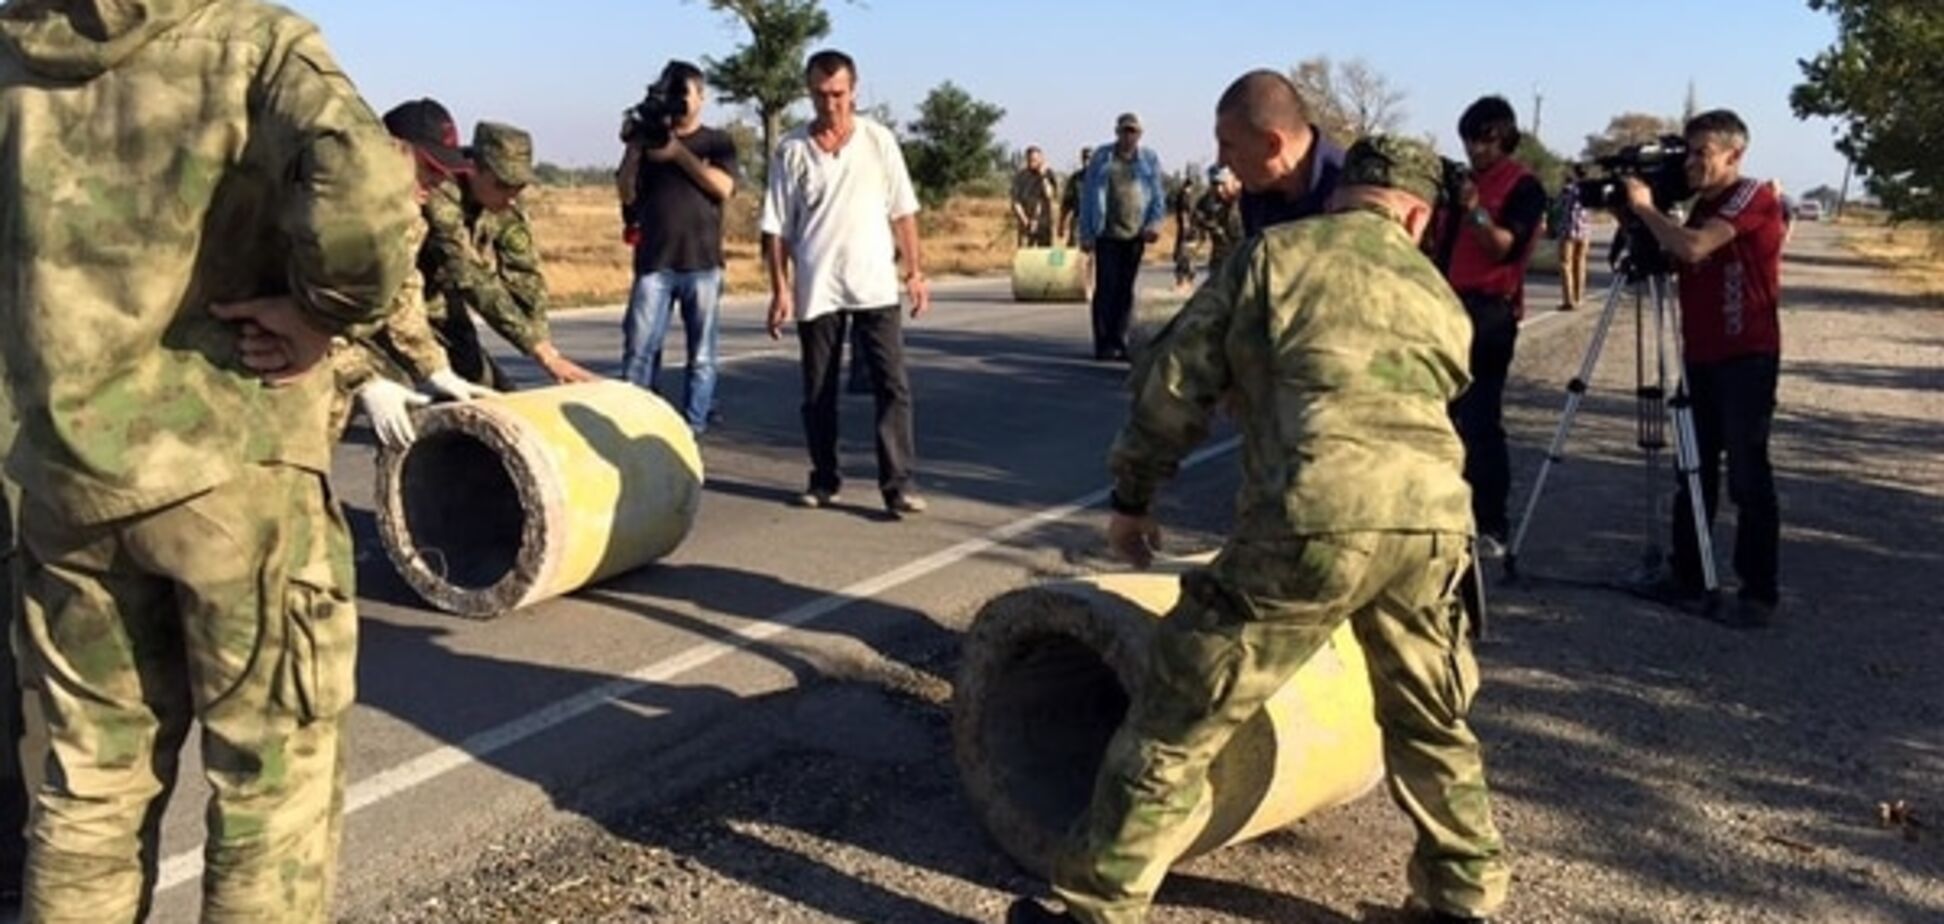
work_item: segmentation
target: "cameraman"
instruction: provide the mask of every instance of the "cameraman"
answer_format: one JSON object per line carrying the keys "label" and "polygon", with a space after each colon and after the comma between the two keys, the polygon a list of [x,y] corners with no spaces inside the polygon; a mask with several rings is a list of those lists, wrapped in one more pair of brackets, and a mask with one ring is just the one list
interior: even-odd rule
{"label": "cameraman", "polygon": [[1473,384],[1451,406],[1453,418],[1466,449],[1465,476],[1473,491],[1472,504],[1483,557],[1502,557],[1508,532],[1507,500],[1510,487],[1510,465],[1503,420],[1503,396],[1523,311],[1525,268],[1548,202],[1544,189],[1528,169],[1511,156],[1522,140],[1511,105],[1499,96],[1479,98],[1463,112],[1458,127],[1472,172],[1455,193],[1455,208],[1446,208],[1439,222],[1438,261],[1463,304],[1474,328],[1469,358]]}
{"label": "cameraman", "polygon": [[[1737,604],[1727,621],[1744,626],[1766,625],[1778,602],[1779,511],[1767,446],[1776,402],[1780,346],[1778,308],[1781,249],[1787,230],[1779,199],[1772,185],[1740,176],[1749,131],[1731,110],[1714,110],[1698,115],[1685,125],[1687,182],[1697,195],[1685,225],[1656,210],[1649,187],[1636,178],[1626,178],[1627,205],[1678,266],[1684,357],[1700,459],[1700,482],[1710,525],[1717,508],[1721,456],[1727,456],[1729,493],[1739,512],[1734,562],[1740,585]],[[1692,599],[1702,593],[1701,565],[1685,482],[1675,506],[1673,573],[1658,588],[1673,597]]]}
{"label": "cameraman", "polygon": [[[683,414],[694,433],[703,434],[711,420],[716,379],[718,321],[723,267],[723,206],[734,191],[737,162],[736,146],[728,133],[702,125],[704,75],[694,64],[671,60],[639,112],[649,124],[630,123],[622,135],[627,147],[618,174],[627,239],[633,242],[635,279],[624,321],[623,375],[630,383],[654,391],[673,304],[680,303],[687,346]],[[657,134],[669,140],[654,146]]]}

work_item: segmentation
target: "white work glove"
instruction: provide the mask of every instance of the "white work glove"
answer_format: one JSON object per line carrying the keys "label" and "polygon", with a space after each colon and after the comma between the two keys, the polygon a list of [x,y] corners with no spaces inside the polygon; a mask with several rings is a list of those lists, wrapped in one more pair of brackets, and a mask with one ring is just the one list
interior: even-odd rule
{"label": "white work glove", "polygon": [[494,396],[498,393],[492,389],[478,385],[466,380],[448,368],[432,373],[424,382],[425,386],[434,393],[434,396],[459,401],[463,401]]}
{"label": "white work glove", "polygon": [[415,439],[415,430],[410,412],[412,408],[429,404],[431,400],[407,387],[383,378],[377,378],[358,389],[357,398],[367,415],[380,442],[385,448],[395,451],[403,450]]}

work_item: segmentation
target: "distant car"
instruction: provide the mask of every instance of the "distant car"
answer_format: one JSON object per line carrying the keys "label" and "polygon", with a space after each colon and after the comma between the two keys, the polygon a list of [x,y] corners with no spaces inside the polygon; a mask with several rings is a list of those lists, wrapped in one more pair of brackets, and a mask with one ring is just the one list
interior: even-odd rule
{"label": "distant car", "polygon": [[1824,216],[1824,211],[1820,202],[1812,201],[1806,201],[1796,205],[1795,216],[1798,220],[1807,221],[1821,221]]}

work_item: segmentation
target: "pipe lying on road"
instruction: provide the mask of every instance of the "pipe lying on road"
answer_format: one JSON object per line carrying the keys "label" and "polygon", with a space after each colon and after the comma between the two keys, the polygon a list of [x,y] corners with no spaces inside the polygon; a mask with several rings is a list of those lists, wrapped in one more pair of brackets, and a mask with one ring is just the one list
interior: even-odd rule
{"label": "pipe lying on road", "polygon": [[417,415],[418,438],[403,453],[382,453],[378,465],[378,524],[384,546],[397,571],[427,601],[440,609],[471,617],[489,617],[556,596],[656,560],[673,551],[688,534],[700,502],[703,468],[696,442],[682,417],[653,393],[622,382],[608,381],[540,389],[433,407]]}
{"label": "pipe lying on road", "polygon": [[[975,810],[1003,849],[1024,867],[1045,877],[1066,830],[1086,809],[1107,744],[1121,722],[1155,631],[1178,597],[1179,573],[1110,573],[1009,592],[986,603],[966,637],[954,701],[953,726],[958,766]],[[1381,741],[1364,656],[1347,622],[1305,667],[1238,731],[1210,768],[1211,817],[1187,856],[1194,856],[1279,829],[1317,810],[1348,803],[1368,792],[1382,777]]]}
{"label": "pipe lying on road", "polygon": [[1021,248],[1014,255],[1011,279],[1014,300],[1024,302],[1049,301],[1086,301],[1089,296],[1088,256],[1074,248]]}

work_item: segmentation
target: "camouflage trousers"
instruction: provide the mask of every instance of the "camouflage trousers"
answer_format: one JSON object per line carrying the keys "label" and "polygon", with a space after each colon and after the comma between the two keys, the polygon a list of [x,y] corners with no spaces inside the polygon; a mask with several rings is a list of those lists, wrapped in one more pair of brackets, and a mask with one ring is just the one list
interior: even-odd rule
{"label": "camouflage trousers", "polygon": [[1408,877],[1415,897],[1433,908],[1461,915],[1488,915],[1504,902],[1509,876],[1500,837],[1491,819],[1479,744],[1465,721],[1478,676],[1454,591],[1470,555],[1467,538],[1453,534],[1353,533],[1231,544],[1207,567],[1184,575],[1180,602],[1162,623],[1148,654],[1143,684],[1107,751],[1090,806],[1054,867],[1054,889],[1080,921],[1111,924],[1142,921],[1169,867],[1190,847],[1207,818],[1206,781],[1209,765],[1233,734],[1349,619],[1369,662],[1390,792],[1418,829]]}
{"label": "camouflage trousers", "polygon": [[28,497],[21,512],[23,613],[15,638],[27,712],[29,777],[40,781],[33,794],[25,901],[26,921],[116,924],[145,918],[156,885],[160,823],[192,720],[200,721],[202,760],[213,794],[207,808],[203,913],[205,922],[321,922],[327,920],[342,810],[343,764],[339,731],[343,713],[353,699],[357,626],[348,530],[320,474],[285,466],[255,466],[225,485],[157,511],[105,524],[79,525]]}

